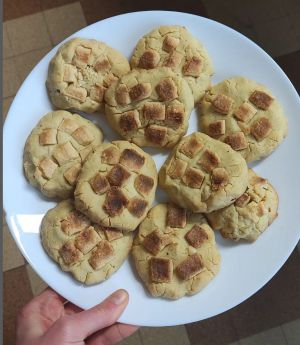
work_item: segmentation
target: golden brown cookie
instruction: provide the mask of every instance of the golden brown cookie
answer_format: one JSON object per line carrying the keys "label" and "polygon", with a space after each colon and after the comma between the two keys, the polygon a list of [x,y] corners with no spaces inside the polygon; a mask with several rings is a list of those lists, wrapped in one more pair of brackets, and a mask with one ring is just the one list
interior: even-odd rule
{"label": "golden brown cookie", "polygon": [[171,153],[169,157],[162,167],[159,173],[159,184],[167,193],[171,200],[182,207],[192,210],[194,212],[201,212],[205,213],[222,208],[232,203],[244,192],[247,187],[248,179],[248,171],[246,163],[242,156],[240,155],[229,146],[202,133],[196,132],[188,136],[184,137]]}
{"label": "golden brown cookie", "polygon": [[43,219],[41,227],[41,235],[43,246],[48,254],[61,268],[64,271],[70,272],[76,280],[88,285],[102,282],[110,277],[122,264],[127,257],[131,248],[134,234],[113,228],[106,228],[92,223],[88,218],[74,208],[73,200],[69,199],[61,202],[55,207],[47,212]]}
{"label": "golden brown cookie", "polygon": [[114,227],[124,230],[133,231],[146,216],[147,212],[151,206],[154,199],[157,185],[157,173],[155,164],[151,156],[146,153],[134,144],[124,141],[112,141],[114,142],[104,144],[95,149],[86,161],[82,169],[74,194],[76,208],[86,215],[93,221],[103,226]]}
{"label": "golden brown cookie", "polygon": [[173,147],[187,131],[189,118],[193,107],[193,98],[190,90],[184,79],[177,75],[168,68],[159,68],[151,70],[134,70],[122,77],[107,90],[105,99],[106,103],[105,110],[107,119],[111,126],[124,138],[140,146],[148,146],[164,148]]}
{"label": "golden brown cookie", "polygon": [[121,76],[129,72],[130,68],[128,61],[121,53],[102,42],[91,39],[74,38],[61,45],[56,54],[51,61],[49,66],[47,82],[46,83],[51,102],[58,108],[63,109],[73,109],[83,111],[88,113],[92,113],[102,108],[103,106],[105,92],[108,87]]}
{"label": "golden brown cookie", "polygon": [[219,210],[207,214],[207,217],[213,229],[219,230],[223,237],[237,241],[241,239],[249,241],[254,241],[261,235],[277,216],[278,204],[279,201],[277,193],[273,186],[265,179],[260,177],[251,169],[249,169],[249,174],[248,187],[245,192],[231,205]]}
{"label": "golden brown cookie", "polygon": [[177,74],[182,76],[187,82],[192,92],[195,103],[199,102],[203,95],[210,85],[210,77],[213,73],[211,60],[202,44],[188,32],[187,28],[180,26],[175,25],[171,26],[161,26],[153,30],[141,38],[137,44],[131,59],[131,64],[132,68],[151,69],[164,66],[172,69]]}
{"label": "golden brown cookie", "polygon": [[31,185],[38,188],[43,194],[49,197],[56,197],[65,199],[73,195],[75,184],[82,165],[88,154],[103,141],[103,135],[101,129],[88,120],[76,114],[72,114],[66,111],[52,111],[43,117],[32,131],[27,140],[24,150],[23,162],[25,174]]}
{"label": "golden brown cookie", "polygon": [[200,126],[202,131],[214,138],[226,143],[239,153],[249,162],[263,158],[273,152],[286,136],[288,131],[287,124],[287,120],[280,104],[266,87],[243,77],[236,77],[224,81],[214,86],[209,90],[199,106]]}
{"label": "golden brown cookie", "polygon": [[186,210],[178,207],[172,204],[158,204],[149,211],[145,220],[140,224],[138,234],[135,238],[132,253],[137,270],[139,275],[151,294],[156,297],[162,297],[176,299],[188,295],[195,294],[205,287],[214,277],[218,273],[220,266],[220,255],[216,246],[214,233],[208,224],[204,216],[200,214],[192,214]]}

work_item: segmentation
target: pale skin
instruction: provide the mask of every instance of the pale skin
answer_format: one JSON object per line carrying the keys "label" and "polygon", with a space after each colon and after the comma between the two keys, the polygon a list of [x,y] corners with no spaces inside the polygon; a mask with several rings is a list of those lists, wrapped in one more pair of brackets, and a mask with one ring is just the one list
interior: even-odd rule
{"label": "pale skin", "polygon": [[138,327],[116,322],[127,306],[129,299],[128,293],[124,290],[118,290],[111,295],[101,303],[94,307],[85,311],[66,301],[66,300],[51,289],[47,289],[32,300],[19,312],[17,323],[17,345],[111,345],[116,344],[129,336],[136,331]]}

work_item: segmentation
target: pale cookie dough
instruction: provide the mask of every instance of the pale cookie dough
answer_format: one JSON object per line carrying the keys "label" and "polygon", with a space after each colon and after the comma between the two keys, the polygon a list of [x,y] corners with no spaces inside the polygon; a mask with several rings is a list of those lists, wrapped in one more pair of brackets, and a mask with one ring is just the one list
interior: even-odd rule
{"label": "pale cookie dough", "polygon": [[206,215],[213,229],[219,230],[223,237],[237,241],[241,239],[249,241],[254,241],[261,235],[277,216],[278,204],[279,201],[277,193],[273,186],[265,179],[258,176],[253,170],[249,169],[249,178],[248,187],[244,194],[235,201],[235,203],[223,209],[215,211]]}
{"label": "pale cookie dough", "polygon": [[172,299],[176,299],[186,295],[191,295],[197,293],[207,285],[214,277],[218,273],[220,266],[220,255],[216,246],[214,233],[202,214],[192,214],[183,209],[171,204],[159,204],[152,208],[149,212],[145,220],[140,224],[138,233],[134,240],[132,251],[133,258],[139,275],[151,294],[156,297],[163,297]]}
{"label": "pale cookie dough", "polygon": [[103,226],[114,227],[128,231],[133,231],[146,216],[147,212],[151,206],[154,199],[157,185],[157,172],[155,164],[151,156],[146,153],[137,146],[126,141],[114,141],[111,143],[106,143],[96,148],[86,161],[82,169],[74,194],[76,208],[86,215],[93,221]]}
{"label": "pale cookie dough", "polygon": [[190,114],[193,108],[193,97],[189,88],[185,80],[173,72],[168,68],[159,68],[152,70],[134,70],[122,77],[107,90],[105,98],[106,102],[105,109],[106,117],[111,126],[124,138],[140,146],[148,146],[164,148],[173,147],[187,131]]}
{"label": "pale cookie dough", "polygon": [[86,119],[76,114],[72,114],[66,111],[61,110],[48,113],[43,117],[32,131],[26,142],[24,150],[23,161],[25,174],[31,185],[38,188],[44,195],[51,198],[55,197],[63,199],[69,198],[73,195],[75,184],[83,162],[87,156],[92,150],[103,142],[103,135],[101,129]]}
{"label": "pale cookie dough", "polygon": [[162,66],[169,67],[178,74],[184,77],[192,91],[195,103],[199,102],[210,85],[210,77],[213,73],[213,69],[211,60],[202,44],[189,33],[185,27],[179,26],[162,26],[153,30],[140,39],[131,58],[131,64],[132,68],[138,68],[151,69]]}
{"label": "pale cookie dough", "polygon": [[202,133],[196,132],[184,138],[174,149],[167,160],[162,167],[159,173],[159,184],[167,193],[171,200],[182,207],[189,209],[194,212],[200,212],[207,213],[227,206],[241,196],[247,187],[248,179],[248,171],[246,163],[242,156],[236,152],[229,146]]}
{"label": "pale cookie dough", "polygon": [[99,225],[91,223],[89,219],[75,209],[73,201],[69,199],[61,202],[54,208],[48,211],[43,219],[41,227],[41,236],[43,246],[48,254],[61,268],[64,271],[70,272],[74,277],[78,281],[88,285],[102,282],[107,279],[117,270],[118,270],[127,257],[131,248],[133,239],[132,233],[122,231],[117,229],[100,227]]}
{"label": "pale cookie dough", "polygon": [[216,85],[209,90],[203,99],[199,107],[200,127],[202,131],[212,137],[229,144],[232,148],[238,152],[249,162],[260,159],[270,154],[283,140],[287,135],[288,130],[287,123],[287,119],[280,104],[266,87],[243,77],[236,77],[224,81]]}
{"label": "pale cookie dough", "polygon": [[130,68],[128,61],[121,53],[101,42],[91,39],[74,38],[66,42],[60,47],[50,63],[48,73],[48,78],[46,84],[51,101],[57,108],[64,109],[73,109],[83,111],[88,113],[92,113],[103,108],[104,97],[106,89],[121,76],[129,72]]}

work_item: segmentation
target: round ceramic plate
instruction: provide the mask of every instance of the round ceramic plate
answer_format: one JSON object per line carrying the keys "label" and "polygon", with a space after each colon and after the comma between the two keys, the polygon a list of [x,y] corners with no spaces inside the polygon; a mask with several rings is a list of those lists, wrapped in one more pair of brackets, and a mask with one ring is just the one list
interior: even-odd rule
{"label": "round ceramic plate", "polygon": [[[119,50],[129,58],[139,38],[154,28],[161,25],[183,25],[205,45],[211,57],[215,68],[214,83],[239,74],[267,85],[283,106],[289,121],[289,135],[280,147],[269,157],[253,165],[256,172],[262,176],[268,178],[278,191],[280,197],[279,216],[266,232],[253,244],[233,243],[223,239],[217,234],[217,242],[221,252],[222,260],[221,271],[206,288],[196,295],[173,301],[150,297],[137,275],[130,259],[106,282],[88,287],[78,283],[68,274],[61,271],[58,267],[45,253],[40,242],[39,229],[42,218],[46,211],[55,206],[55,202],[46,199],[25,180],[22,168],[22,160],[23,148],[27,137],[40,118],[52,109],[46,92],[45,83],[49,61],[56,52],[56,47],[43,58],[26,79],[15,98],[6,120],[4,130],[4,203],[8,225],[14,238],[26,259],[45,282],[60,294],[75,304],[83,308],[88,308],[98,303],[115,290],[121,287],[129,291],[130,303],[119,321],[131,324],[154,326],[163,326],[181,324],[197,321],[219,314],[242,302],[266,284],[285,262],[298,242],[300,236],[298,196],[300,192],[299,186],[300,166],[299,152],[300,142],[300,104],[298,95],[290,81],[274,61],[260,48],[241,34],[219,23],[193,15],[173,12],[154,11],[131,13],[118,16],[96,23],[77,32],[74,36],[99,39]],[[102,115],[88,116],[102,127],[107,140],[118,139],[117,135],[108,127]],[[168,152],[146,150],[152,153],[159,170],[167,156]],[[188,133],[192,133],[199,128],[195,110],[191,117]],[[158,190],[156,202],[167,200],[163,193]]]}

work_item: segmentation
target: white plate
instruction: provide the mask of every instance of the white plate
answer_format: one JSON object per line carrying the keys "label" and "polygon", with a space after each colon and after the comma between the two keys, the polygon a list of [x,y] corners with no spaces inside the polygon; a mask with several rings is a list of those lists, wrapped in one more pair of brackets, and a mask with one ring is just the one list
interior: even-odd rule
{"label": "white plate", "polygon": [[[141,36],[158,26],[176,24],[186,26],[206,47],[213,61],[215,69],[214,83],[236,75],[242,75],[267,85],[282,104],[289,119],[289,136],[273,155],[254,165],[256,172],[269,179],[279,192],[280,199],[279,216],[269,229],[253,244],[235,243],[224,240],[217,234],[217,241],[222,257],[222,265],[220,273],[203,291],[194,296],[172,301],[149,297],[129,260],[108,281],[91,287],[87,287],[75,282],[70,275],[61,271],[55,263],[48,258],[40,243],[39,228],[42,217],[47,210],[55,206],[55,202],[44,199],[24,178],[22,168],[22,154],[25,141],[31,130],[42,116],[52,109],[45,87],[48,63],[58,48],[54,49],[44,57],[27,78],[16,96],[8,114],[4,130],[4,203],[8,224],[13,236],[26,259],[43,280],[59,293],[72,302],[83,308],[91,307],[105,298],[110,293],[119,288],[128,289],[130,296],[130,302],[120,320],[125,323],[151,326],[161,326],[181,324],[204,319],[221,313],[239,304],[257,291],[271,279],[288,258],[300,237],[298,195],[299,197],[300,156],[299,152],[300,142],[300,104],[298,95],[290,81],[274,61],[259,47],[236,31],[213,21],[193,15],[173,12],[154,11],[124,14],[99,22],[80,30],[74,36],[99,39],[120,50],[129,58],[136,43]],[[108,140],[118,138],[98,115],[91,117],[101,125]],[[159,169],[168,154],[151,151]],[[197,129],[197,118],[194,111],[190,120],[189,134]],[[161,192],[158,200],[165,200]]]}

